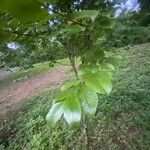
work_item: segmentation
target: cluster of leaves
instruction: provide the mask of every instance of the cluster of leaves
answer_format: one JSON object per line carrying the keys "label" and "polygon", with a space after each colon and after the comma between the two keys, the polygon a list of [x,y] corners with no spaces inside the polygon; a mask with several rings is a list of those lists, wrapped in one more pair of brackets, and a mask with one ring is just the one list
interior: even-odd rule
{"label": "cluster of leaves", "polygon": [[98,93],[101,94],[108,94],[111,92],[112,86],[111,80],[112,78],[111,71],[114,71],[115,67],[120,63],[121,57],[117,56],[105,56],[103,63],[102,62],[100,66],[98,65],[90,64],[86,65],[84,64],[79,66],[79,71],[78,69],[79,74],[78,79],[68,82],[61,87],[61,89],[60,93],[56,98],[52,107],[47,115],[47,120],[50,124],[52,126],[60,119],[62,115],[63,115],[68,124],[75,124],[78,122],[80,122],[81,118],[82,112],[89,116],[94,116],[98,103]]}
{"label": "cluster of leaves", "polygon": [[[60,29],[56,32],[54,32],[55,38],[66,48],[71,64],[76,75],[76,79],[64,85],[60,93],[56,99],[46,118],[47,118],[48,123],[49,121],[51,126],[55,124],[61,117],[63,115],[68,124],[75,124],[81,120],[81,116],[82,112],[88,115],[93,116],[96,110],[98,102],[98,93],[103,94],[109,94],[112,88],[111,79],[111,71],[115,69],[115,65],[120,61],[120,57],[117,56],[113,57],[109,56],[109,54],[105,52],[103,48],[100,49],[99,46],[102,44],[98,40],[104,36],[112,29],[112,25],[111,16],[109,13],[103,13],[96,10],[85,10],[78,12],[68,13],[64,15],[64,21],[59,27]],[[76,69],[74,57],[76,56],[80,56],[82,64]],[[101,33],[99,36],[97,32],[101,29]],[[96,25],[96,17],[99,20]],[[100,26],[96,27],[99,22]]]}

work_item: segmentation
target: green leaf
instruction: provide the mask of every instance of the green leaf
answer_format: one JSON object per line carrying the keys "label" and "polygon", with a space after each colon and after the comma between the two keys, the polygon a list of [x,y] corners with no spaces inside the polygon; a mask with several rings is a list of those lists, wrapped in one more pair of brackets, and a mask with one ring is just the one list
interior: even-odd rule
{"label": "green leaf", "polygon": [[81,64],[80,66],[79,64],[78,70],[79,68],[79,73],[80,75],[90,72],[95,73],[93,72],[97,72],[97,71],[99,68],[100,67],[94,64],[84,65],[86,64]]}
{"label": "green leaf", "polygon": [[95,114],[98,103],[98,97],[96,93],[93,89],[92,89],[88,87],[84,86],[80,89],[79,94],[79,98],[81,102],[82,109],[85,113],[85,114],[89,115],[93,115]]}
{"label": "green leaf", "polygon": [[62,34],[66,33],[69,34],[76,34],[77,33],[85,30],[85,27],[78,25],[69,25],[67,26],[63,29],[60,30],[60,33]]}
{"label": "green leaf", "polygon": [[115,69],[115,68],[112,64],[106,63],[101,67],[104,69],[114,71]]}
{"label": "green leaf", "polygon": [[84,10],[80,12],[76,12],[69,14],[67,14],[66,17],[68,20],[78,19],[85,18],[91,18],[92,21],[94,21],[98,15],[99,13],[99,11],[95,10]]}
{"label": "green leaf", "polygon": [[56,102],[58,103],[54,103],[46,117],[47,122],[52,126],[54,126],[57,121],[59,120],[63,113],[62,104],[63,106],[62,102]]}
{"label": "green leaf", "polygon": [[112,87],[111,79],[111,75],[109,71],[105,70],[99,70],[101,71],[94,72],[90,71],[92,72],[83,72],[85,73],[81,74],[81,78],[85,83],[88,86],[94,90],[98,93],[103,94],[107,93],[108,95],[111,91]]}
{"label": "green leaf", "polygon": [[70,94],[71,93],[70,90],[63,90],[65,91],[60,91],[60,92],[56,98],[56,101],[58,101],[66,99]]}
{"label": "green leaf", "polygon": [[99,68],[97,65],[81,65],[80,67],[80,71],[79,73],[81,74],[79,74],[81,78],[85,83],[88,87],[92,88],[95,92],[102,94],[103,94],[107,93],[105,91],[100,84],[99,79],[99,78],[96,73],[98,72]]}
{"label": "green leaf", "polygon": [[65,34],[67,36],[72,34],[76,34],[80,32],[85,30],[85,27],[78,25],[66,25],[64,29],[62,29],[55,31],[51,33],[50,37],[56,37],[60,35]]}
{"label": "green leaf", "polygon": [[68,89],[72,87],[72,86],[76,86],[81,82],[78,80],[74,80],[69,82],[68,82],[61,87],[62,92],[63,91]]}
{"label": "green leaf", "polygon": [[100,71],[99,71],[96,76],[97,76],[99,82],[101,86],[105,91],[108,95],[111,91],[112,89],[111,77],[111,73],[108,71],[104,71],[106,70],[102,71],[104,70]]}
{"label": "green leaf", "polygon": [[50,16],[50,14],[44,17],[37,22],[36,21],[36,25],[34,25],[38,28],[46,24],[48,27],[48,21],[54,19],[56,17],[57,17],[59,16],[55,13],[51,14]]}
{"label": "green leaf", "polygon": [[18,20],[15,18],[11,19],[7,24],[11,27],[15,27],[19,26],[20,23],[19,20]]}
{"label": "green leaf", "polygon": [[23,34],[25,35],[30,33],[34,28],[33,27],[29,27]]}
{"label": "green leaf", "polygon": [[86,85],[91,88],[96,92],[101,94],[105,94],[106,93],[104,89],[102,87],[99,81],[99,77],[95,76],[95,74],[91,73],[93,74],[84,75],[83,79],[84,79]]}
{"label": "green leaf", "polygon": [[[1,18],[0,23],[0,29],[8,27],[8,23],[7,23],[3,21],[2,20]],[[1,15],[1,14],[0,13],[0,15]]]}
{"label": "green leaf", "polygon": [[46,14],[48,14],[48,11],[46,11],[43,9],[41,9],[41,5],[37,3],[33,0],[22,0],[24,1],[20,0],[3,0],[3,1],[1,0],[0,3],[0,10],[5,10],[9,11],[9,12],[20,20],[23,21],[33,21],[37,20],[41,18]]}
{"label": "green leaf", "polygon": [[73,125],[79,122],[80,122],[81,116],[81,107],[78,99],[77,94],[72,94],[64,100],[63,105],[64,117],[68,124]]}
{"label": "green leaf", "polygon": [[6,40],[9,40],[11,38],[11,34],[8,32],[4,31],[0,29],[0,42],[2,42]]}

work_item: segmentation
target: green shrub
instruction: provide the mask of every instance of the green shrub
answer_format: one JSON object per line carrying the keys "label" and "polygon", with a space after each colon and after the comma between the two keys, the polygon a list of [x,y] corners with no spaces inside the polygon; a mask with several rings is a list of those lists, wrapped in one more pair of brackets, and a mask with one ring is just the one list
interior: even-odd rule
{"label": "green shrub", "polygon": [[117,28],[116,26],[116,29],[114,31],[107,40],[106,43],[107,44],[110,46],[115,47],[123,47],[123,46],[139,44],[150,42],[150,28],[148,27],[132,27],[128,26],[130,27]]}

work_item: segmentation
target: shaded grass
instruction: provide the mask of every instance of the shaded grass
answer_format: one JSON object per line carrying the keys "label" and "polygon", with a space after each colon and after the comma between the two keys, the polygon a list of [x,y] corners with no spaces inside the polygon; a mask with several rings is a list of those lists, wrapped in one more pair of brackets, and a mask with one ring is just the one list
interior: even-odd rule
{"label": "shaded grass", "polygon": [[[150,60],[149,62],[150,54],[150,44],[145,44],[129,49],[121,49],[116,53],[121,53],[124,60],[121,67],[114,74],[114,79],[113,83],[114,87],[110,95],[99,95],[99,103],[96,115],[93,119],[89,118],[90,149],[95,150],[148,150],[150,146],[150,85]],[[84,134],[83,127],[81,126],[77,129],[72,129],[62,120],[52,129],[46,124],[45,117],[51,105],[51,103],[58,91],[49,90],[38,96],[31,99],[26,103],[18,113],[18,115],[14,117],[2,122],[0,131],[1,135],[1,145],[0,149],[11,150],[21,150],[19,149],[28,150],[67,150],[71,149],[78,150],[84,150],[86,146],[85,147]]]}

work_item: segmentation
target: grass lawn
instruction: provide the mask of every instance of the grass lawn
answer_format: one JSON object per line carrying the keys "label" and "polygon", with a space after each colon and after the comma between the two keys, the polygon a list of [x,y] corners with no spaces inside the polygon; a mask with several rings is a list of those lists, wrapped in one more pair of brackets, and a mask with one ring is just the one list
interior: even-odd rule
{"label": "grass lawn", "polygon": [[[133,48],[127,49],[121,49],[116,52],[121,53],[124,61],[119,69],[114,73],[113,90],[110,95],[104,95],[106,96],[99,95],[99,103],[96,115],[93,119],[89,118],[89,124],[90,145],[89,149],[94,150],[149,150],[150,144],[150,60],[149,62],[150,54],[150,44],[146,44],[144,45],[140,45]],[[17,115],[13,116],[9,119],[1,122],[0,135],[0,150],[85,150],[85,135],[82,126],[76,129],[71,128],[62,120],[52,129],[46,124],[45,117],[51,105],[52,101],[57,93],[57,90],[53,91],[49,90],[44,92],[41,95],[34,97],[24,104],[24,105]]]}

